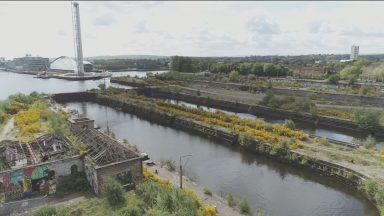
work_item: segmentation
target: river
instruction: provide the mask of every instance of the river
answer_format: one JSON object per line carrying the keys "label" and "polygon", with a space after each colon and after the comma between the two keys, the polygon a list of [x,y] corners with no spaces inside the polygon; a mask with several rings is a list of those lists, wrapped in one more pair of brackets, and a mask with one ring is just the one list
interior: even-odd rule
{"label": "river", "polygon": [[[71,81],[60,79],[51,78],[49,79],[44,79],[34,78],[34,75],[20,74],[10,72],[0,71],[0,100],[6,99],[9,95],[17,93],[26,93],[28,94],[34,91],[41,93],[55,93],[72,92],[85,91],[93,88],[97,88],[99,84],[105,83],[107,87],[111,85],[115,87],[126,88],[131,88],[129,87],[109,82],[109,78],[98,80],[75,81]],[[129,71],[125,72],[113,72],[111,76],[125,76],[123,75],[136,76],[141,77],[146,76],[146,72],[136,71]],[[151,73],[163,73],[167,71],[151,71]]]}
{"label": "river", "polygon": [[[126,139],[131,143],[137,145],[139,149],[149,154],[154,160],[171,159],[178,161],[178,156],[185,154],[193,154],[186,167],[187,175],[193,177],[198,183],[211,189],[218,194],[225,193],[231,193],[238,197],[246,197],[249,201],[253,210],[262,209],[270,215],[276,216],[338,215],[342,216],[353,215],[378,215],[376,209],[364,198],[360,194],[329,179],[305,172],[260,156],[256,156],[202,137],[146,121],[129,114],[107,107],[90,103],[69,103],[69,107],[76,109],[90,117],[96,119],[96,123],[105,129],[108,118],[110,128],[118,138]],[[37,79],[30,75],[0,72],[0,99],[4,99],[10,95],[18,92],[27,93],[34,91],[48,93],[70,92],[83,91],[95,88],[105,80],[71,81],[55,79]],[[138,72],[130,71],[115,73],[119,75],[145,76],[146,72]],[[105,79],[106,84],[110,86],[109,79]],[[248,114],[240,114],[244,116],[253,117]]]}
{"label": "river", "polygon": [[375,208],[364,198],[358,193],[333,181],[332,179],[323,177],[300,170],[264,157],[251,154],[203,137],[147,121],[130,114],[105,106],[92,103],[86,102],[82,103],[67,103],[67,107],[74,109],[95,120],[101,128],[106,129],[108,118],[108,125],[118,138],[125,139],[134,144],[142,151],[147,153],[153,160],[170,159],[177,162],[180,155],[193,154],[186,167],[187,176],[191,176],[201,185],[208,187],[218,194],[231,193],[237,197],[247,197],[254,211],[260,208],[266,211],[268,215],[281,216],[337,215],[338,216],[377,215]]}

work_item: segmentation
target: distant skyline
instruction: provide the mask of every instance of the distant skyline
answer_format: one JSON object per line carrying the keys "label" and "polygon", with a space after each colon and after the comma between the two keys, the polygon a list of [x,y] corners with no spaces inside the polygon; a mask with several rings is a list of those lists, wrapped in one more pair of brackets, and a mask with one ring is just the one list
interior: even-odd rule
{"label": "distant skyline", "polygon": [[[174,55],[197,56],[231,56],[276,55],[327,54],[349,54],[351,45],[360,45],[360,54],[384,53],[384,12],[384,2],[250,2],[181,2],[177,1],[167,2],[80,2],[81,21],[84,56],[127,55],[153,55],[170,56]],[[23,56],[27,53],[44,57],[73,56],[74,51],[70,2],[0,2],[0,57],[11,58]]]}

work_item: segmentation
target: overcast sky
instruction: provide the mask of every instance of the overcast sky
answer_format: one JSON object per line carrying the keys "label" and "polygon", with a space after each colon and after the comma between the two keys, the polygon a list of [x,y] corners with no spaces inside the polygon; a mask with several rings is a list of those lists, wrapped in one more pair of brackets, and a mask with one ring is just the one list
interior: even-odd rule
{"label": "overcast sky", "polygon": [[[384,53],[384,2],[235,2],[105,2],[97,2],[80,2],[83,51],[85,56],[112,55],[170,55],[215,56],[264,55],[283,55],[341,53],[348,53],[352,44],[360,45],[360,52],[364,54],[373,53]],[[24,55],[28,53],[46,57],[55,57],[63,55],[72,56],[74,52],[71,11],[70,2],[0,2],[0,56],[11,58]]]}

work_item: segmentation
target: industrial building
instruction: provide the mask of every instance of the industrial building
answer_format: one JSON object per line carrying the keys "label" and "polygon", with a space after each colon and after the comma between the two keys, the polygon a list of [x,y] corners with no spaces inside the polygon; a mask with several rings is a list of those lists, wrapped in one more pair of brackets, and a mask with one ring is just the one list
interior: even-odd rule
{"label": "industrial building", "polygon": [[34,57],[30,55],[25,55],[27,56],[13,59],[12,63],[11,64],[13,67],[14,68],[21,71],[46,71],[49,65],[49,58],[38,57]]}

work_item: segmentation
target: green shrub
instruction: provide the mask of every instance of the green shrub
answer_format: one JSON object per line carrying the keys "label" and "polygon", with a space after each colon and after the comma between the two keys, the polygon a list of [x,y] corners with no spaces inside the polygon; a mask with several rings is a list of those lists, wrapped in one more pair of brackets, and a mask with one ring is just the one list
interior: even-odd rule
{"label": "green shrub", "polygon": [[229,74],[229,77],[230,81],[239,81],[240,77],[239,73],[236,71],[232,70]]}
{"label": "green shrub", "polygon": [[284,119],[283,126],[290,129],[295,129],[295,125],[294,121],[293,121],[290,119],[286,119],[285,121]]}
{"label": "green shrub", "polygon": [[365,129],[369,131],[373,132],[377,131],[380,126],[380,118],[382,117],[383,113],[382,111],[378,110],[366,109],[362,109],[364,110],[359,110],[355,112],[353,116],[353,120],[360,128]]}
{"label": "green shrub", "polygon": [[[198,208],[198,204],[194,198],[188,195],[185,191],[178,188],[173,187],[169,188],[162,187],[158,185],[152,181],[148,181],[141,184],[136,188],[136,194],[147,204],[151,207],[161,210],[163,212],[175,213],[175,215],[195,215],[192,213],[196,213]],[[183,214],[188,213],[190,214]]]}
{"label": "green shrub", "polygon": [[333,84],[338,84],[339,80],[340,80],[340,76],[337,74],[332,74],[334,75],[330,75],[327,80],[328,83]]}
{"label": "green shrub", "polygon": [[172,172],[176,170],[176,168],[175,161],[168,159],[166,160],[162,160],[160,161],[161,165],[161,166],[165,166],[167,170]]}
{"label": "green shrub", "polygon": [[372,135],[368,135],[366,139],[362,139],[354,138],[352,141],[352,143],[362,146],[363,146],[368,149],[376,146],[376,142],[373,136]]}
{"label": "green shrub", "polygon": [[145,204],[140,200],[134,197],[133,197],[128,200],[128,204],[120,209],[118,212],[118,215],[121,216],[140,216],[144,215],[145,209]]}
{"label": "green shrub", "polygon": [[125,202],[125,199],[123,195],[124,191],[121,185],[116,179],[109,177],[104,181],[104,195],[107,199],[110,205],[115,206]]}
{"label": "green shrub", "polygon": [[290,144],[292,144],[293,140],[288,138],[285,138],[280,141],[280,142],[273,144],[271,149],[270,154],[273,155],[282,154],[282,155],[286,154],[286,153],[288,149]]}
{"label": "green shrub", "polygon": [[371,196],[373,198],[374,198],[376,193],[377,193],[378,189],[378,186],[376,182],[370,179],[363,181],[362,186],[365,192]]}
{"label": "green shrub", "polygon": [[238,206],[241,212],[241,213],[246,214],[244,213],[249,214],[250,212],[250,207],[247,199],[245,198],[244,198],[239,202]]}
{"label": "green shrub", "polygon": [[88,181],[87,180],[84,172],[80,172],[75,174],[62,177],[56,191],[56,195],[60,196],[69,194],[75,192],[91,192],[92,190]]}
{"label": "green shrub", "polygon": [[226,197],[227,202],[230,207],[232,207],[236,205],[236,202],[232,194],[230,192]]}
{"label": "green shrub", "polygon": [[316,93],[310,93],[306,96],[311,100],[316,100],[318,96]]}
{"label": "green shrub", "polygon": [[212,196],[212,191],[208,188],[204,188],[204,194],[211,196]]}

